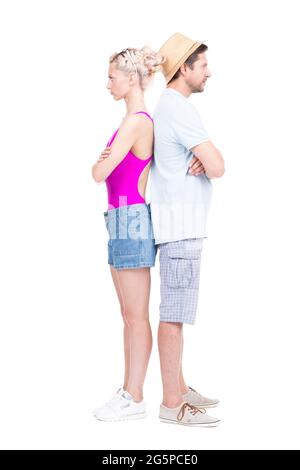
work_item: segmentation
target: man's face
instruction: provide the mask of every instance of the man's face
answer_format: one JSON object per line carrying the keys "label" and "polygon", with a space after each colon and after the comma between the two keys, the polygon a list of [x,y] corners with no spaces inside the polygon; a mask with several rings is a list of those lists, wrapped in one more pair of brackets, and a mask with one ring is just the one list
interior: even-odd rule
{"label": "man's face", "polygon": [[191,93],[196,93],[204,91],[206,81],[211,74],[208,68],[207,60],[204,52],[199,54],[198,55],[198,60],[193,63],[193,69],[190,69],[187,65],[186,69],[186,73],[185,80],[191,90]]}

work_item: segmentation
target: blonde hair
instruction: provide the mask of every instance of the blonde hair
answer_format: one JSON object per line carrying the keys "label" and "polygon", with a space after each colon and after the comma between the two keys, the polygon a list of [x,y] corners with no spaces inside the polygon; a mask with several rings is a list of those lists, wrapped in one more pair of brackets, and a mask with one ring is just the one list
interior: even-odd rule
{"label": "blonde hair", "polygon": [[130,48],[125,49],[119,53],[112,54],[109,59],[109,63],[116,63],[117,69],[128,73],[130,73],[137,71],[139,78],[141,89],[145,90],[153,74],[162,70],[161,64],[165,63],[166,58],[154,51],[148,46],[144,46],[142,49]]}

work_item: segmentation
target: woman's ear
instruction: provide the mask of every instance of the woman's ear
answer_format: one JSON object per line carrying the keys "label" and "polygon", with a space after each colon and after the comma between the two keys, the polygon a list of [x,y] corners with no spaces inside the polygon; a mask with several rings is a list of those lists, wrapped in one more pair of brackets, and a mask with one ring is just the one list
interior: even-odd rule
{"label": "woman's ear", "polygon": [[134,86],[137,82],[137,78],[138,78],[136,73],[134,72],[130,72],[129,77],[129,84],[130,86]]}

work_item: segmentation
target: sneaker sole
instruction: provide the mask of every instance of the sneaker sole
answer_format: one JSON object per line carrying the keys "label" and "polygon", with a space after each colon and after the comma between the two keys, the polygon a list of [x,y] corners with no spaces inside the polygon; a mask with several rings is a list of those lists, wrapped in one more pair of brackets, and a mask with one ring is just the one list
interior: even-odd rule
{"label": "sneaker sole", "polygon": [[145,418],[147,416],[146,413],[137,413],[139,414],[126,415],[126,416],[111,418],[101,418],[97,417],[94,413],[94,417],[98,420],[108,422],[124,421],[141,419]]}
{"label": "sneaker sole", "polygon": [[219,425],[220,424],[220,420],[215,422],[209,423],[186,423],[178,421],[166,419],[164,418],[159,418],[160,421],[166,423],[176,424],[180,425],[184,425],[192,427],[215,427]]}

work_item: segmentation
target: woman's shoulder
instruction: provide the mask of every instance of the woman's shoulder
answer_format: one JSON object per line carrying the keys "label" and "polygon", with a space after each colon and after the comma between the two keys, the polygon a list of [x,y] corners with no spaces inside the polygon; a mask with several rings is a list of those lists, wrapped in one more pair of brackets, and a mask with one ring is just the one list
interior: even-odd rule
{"label": "woman's shoulder", "polygon": [[153,127],[153,121],[149,119],[150,118],[145,115],[140,113],[138,114],[130,114],[125,116],[120,126],[120,129],[125,132],[137,132],[145,130],[150,127]]}
{"label": "woman's shoulder", "polygon": [[122,121],[122,124],[127,122],[135,124],[136,123],[148,122],[151,123],[153,122],[152,119],[148,113],[140,112],[134,112],[136,113],[132,113],[125,116],[124,117]]}

